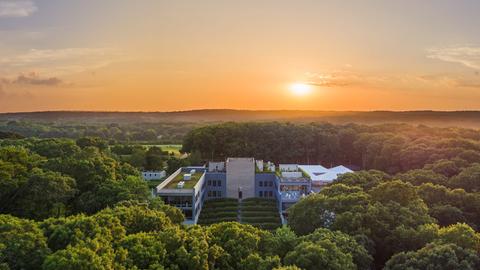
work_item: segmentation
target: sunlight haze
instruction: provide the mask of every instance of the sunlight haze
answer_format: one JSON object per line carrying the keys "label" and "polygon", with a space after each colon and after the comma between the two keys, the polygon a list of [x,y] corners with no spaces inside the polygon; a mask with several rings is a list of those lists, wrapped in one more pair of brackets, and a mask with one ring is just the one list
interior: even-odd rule
{"label": "sunlight haze", "polygon": [[24,1],[0,1],[0,112],[56,110],[143,111],[165,111],[212,108],[254,109],[348,110],[408,110],[423,109],[446,110],[480,110],[480,1],[473,1],[258,1],[127,1],[123,0],[87,1],[40,0]]}

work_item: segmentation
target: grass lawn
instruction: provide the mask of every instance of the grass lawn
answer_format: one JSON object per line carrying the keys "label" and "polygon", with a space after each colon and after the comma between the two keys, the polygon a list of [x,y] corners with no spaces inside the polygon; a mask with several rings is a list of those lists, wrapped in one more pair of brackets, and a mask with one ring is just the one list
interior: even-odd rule
{"label": "grass lawn", "polygon": [[182,149],[182,145],[180,144],[157,144],[159,145],[152,144],[148,144],[146,145],[142,145],[147,148],[147,149],[151,147],[158,147],[162,149],[162,151],[165,151],[169,153],[173,154],[177,157],[183,156],[182,155],[180,152],[181,147]]}
{"label": "grass lawn", "polygon": [[180,150],[182,147],[182,145],[159,145],[160,148],[164,151],[169,151],[167,152],[172,153],[176,156],[180,156],[181,155]]}
{"label": "grass lawn", "polygon": [[[185,184],[183,189],[192,189],[197,183],[203,174],[203,172],[198,172],[194,174],[193,174],[190,180],[185,181]],[[183,181],[183,178],[185,173],[183,172],[182,172],[174,178],[166,187],[166,188],[171,189],[175,189],[177,188],[177,184],[181,181]]]}

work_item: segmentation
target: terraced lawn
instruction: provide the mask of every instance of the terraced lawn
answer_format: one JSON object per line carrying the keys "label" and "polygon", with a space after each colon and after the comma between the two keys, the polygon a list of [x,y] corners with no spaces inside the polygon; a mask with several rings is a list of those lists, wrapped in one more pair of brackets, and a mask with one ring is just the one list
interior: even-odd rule
{"label": "terraced lawn", "polygon": [[250,198],[242,200],[240,207],[240,222],[252,225],[259,228],[269,230],[274,230],[281,226],[281,221],[276,201],[272,199],[262,198]]}
{"label": "terraced lawn", "polygon": [[200,215],[198,223],[200,224],[207,225],[215,223],[231,221],[238,221],[238,202],[236,199],[226,198],[218,199],[209,200],[205,201],[203,208]]}

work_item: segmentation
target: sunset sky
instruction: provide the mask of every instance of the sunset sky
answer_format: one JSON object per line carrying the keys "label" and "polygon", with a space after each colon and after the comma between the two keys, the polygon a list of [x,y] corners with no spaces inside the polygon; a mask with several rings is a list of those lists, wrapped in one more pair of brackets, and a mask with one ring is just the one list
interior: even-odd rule
{"label": "sunset sky", "polygon": [[258,109],[349,110],[402,110],[423,109],[446,110],[480,110],[480,1],[443,0],[361,1],[316,0],[308,1],[270,1],[254,0],[232,1],[88,0],[68,1],[62,0],[0,1],[0,112],[56,110],[147,111],[166,111],[211,108]]}

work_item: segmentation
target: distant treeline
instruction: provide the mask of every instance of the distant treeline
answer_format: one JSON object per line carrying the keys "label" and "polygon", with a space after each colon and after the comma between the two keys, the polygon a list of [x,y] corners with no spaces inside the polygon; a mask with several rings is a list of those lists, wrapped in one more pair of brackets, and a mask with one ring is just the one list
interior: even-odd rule
{"label": "distant treeline", "polygon": [[373,111],[369,112],[347,111],[340,112],[336,111],[274,110],[240,110],[218,109],[166,112],[101,112],[57,111],[14,113],[8,113],[0,114],[0,121],[7,121],[14,120],[18,121],[51,122],[61,123],[72,122],[80,122],[88,124],[97,123],[105,124],[112,123],[129,124],[146,122],[150,123],[167,122],[188,122],[205,123],[235,121],[283,121],[308,122],[328,122],[338,124],[358,123],[363,124],[402,123],[421,124],[446,127],[451,126],[480,128],[480,111],[406,111],[402,112],[384,111]]}
{"label": "distant treeline", "polygon": [[372,126],[350,124],[346,125],[318,124],[319,123],[297,124],[271,122],[273,123],[228,123],[203,127],[191,131],[184,139],[183,150],[187,152],[199,152],[204,160],[223,159],[230,156],[253,156],[259,159],[269,160],[278,163],[304,163],[311,164],[318,163],[328,166],[341,164],[348,165],[354,165],[360,169],[376,169],[391,173],[395,173],[422,168],[426,165],[447,162],[452,162],[461,167],[480,161],[480,132],[476,130],[456,128],[438,128],[423,126],[414,126],[403,124],[387,124]]}
{"label": "distant treeline", "polygon": [[97,137],[108,140],[142,142],[180,143],[187,132],[194,128],[199,126],[199,124],[182,122],[178,123],[165,122],[159,123],[94,123],[93,121],[79,122],[47,122],[28,120],[8,120],[10,121],[0,122],[0,137],[8,138],[6,136],[49,138],[71,138],[75,139],[83,137]]}

